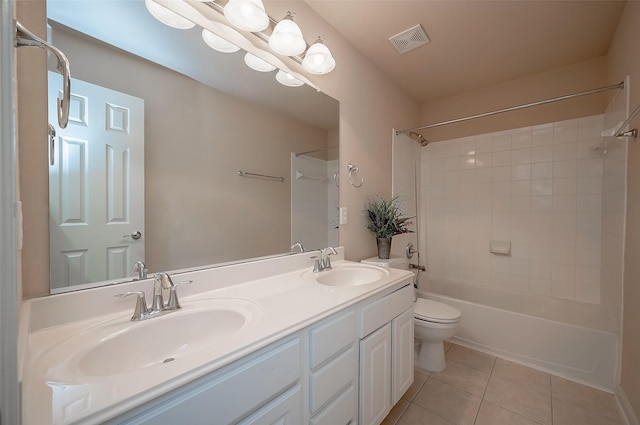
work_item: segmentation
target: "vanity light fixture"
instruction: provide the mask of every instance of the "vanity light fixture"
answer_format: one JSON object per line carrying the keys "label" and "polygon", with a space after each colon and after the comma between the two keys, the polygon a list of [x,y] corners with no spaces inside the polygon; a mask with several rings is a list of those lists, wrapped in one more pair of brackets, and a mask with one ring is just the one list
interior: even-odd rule
{"label": "vanity light fixture", "polygon": [[241,48],[214,33],[206,29],[202,29],[202,37],[205,43],[210,47],[215,50],[219,52],[226,53],[233,53],[239,51]]}
{"label": "vanity light fixture", "polygon": [[189,29],[194,27],[195,23],[187,19],[152,0],[145,0],[145,6],[151,15],[164,24],[177,29]]}
{"label": "vanity light fixture", "polygon": [[269,25],[269,17],[266,12],[262,0],[229,0],[224,7],[224,14],[231,24],[242,30],[252,32],[259,32],[265,30]]}
{"label": "vanity light fixture", "polygon": [[276,74],[276,80],[283,85],[291,87],[298,87],[303,85],[304,83],[298,79],[293,76],[289,73],[282,70],[279,70]]}
{"label": "vanity light fixture", "polygon": [[299,27],[293,20],[293,14],[287,11],[287,15],[275,27],[269,38],[268,45],[277,53],[287,56],[296,56],[302,54],[306,48],[306,43]]}
{"label": "vanity light fixture", "polygon": [[276,69],[276,66],[275,66],[256,56],[249,52],[246,52],[244,59],[245,64],[255,71],[264,72],[270,72]]}
{"label": "vanity light fixture", "polygon": [[324,39],[319,36],[315,43],[311,45],[305,54],[304,58],[302,61],[302,67],[308,72],[314,74],[321,75],[329,73],[335,68],[336,62],[328,48],[324,43]]}

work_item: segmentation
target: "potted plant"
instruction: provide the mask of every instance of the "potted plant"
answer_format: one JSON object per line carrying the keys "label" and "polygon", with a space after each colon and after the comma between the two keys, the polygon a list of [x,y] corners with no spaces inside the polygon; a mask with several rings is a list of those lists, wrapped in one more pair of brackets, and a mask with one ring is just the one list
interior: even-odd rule
{"label": "potted plant", "polygon": [[398,234],[413,232],[406,227],[411,224],[410,217],[403,216],[400,207],[401,201],[399,197],[395,196],[389,199],[377,195],[373,198],[368,200],[365,211],[368,217],[369,221],[367,228],[376,234],[378,250],[378,257],[382,259],[389,259],[392,237]]}

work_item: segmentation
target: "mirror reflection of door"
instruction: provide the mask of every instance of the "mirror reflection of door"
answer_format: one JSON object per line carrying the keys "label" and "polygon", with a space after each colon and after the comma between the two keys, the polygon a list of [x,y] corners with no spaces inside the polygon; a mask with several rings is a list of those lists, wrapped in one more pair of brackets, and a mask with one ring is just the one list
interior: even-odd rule
{"label": "mirror reflection of door", "polygon": [[49,121],[56,129],[55,148],[52,154],[54,164],[49,166],[50,261],[52,290],[64,291],[67,287],[132,276],[135,262],[144,259],[144,100],[75,79],[71,81],[70,119],[67,128],[61,130],[57,125],[57,98],[61,96],[62,79],[58,73],[49,72],[48,89]]}

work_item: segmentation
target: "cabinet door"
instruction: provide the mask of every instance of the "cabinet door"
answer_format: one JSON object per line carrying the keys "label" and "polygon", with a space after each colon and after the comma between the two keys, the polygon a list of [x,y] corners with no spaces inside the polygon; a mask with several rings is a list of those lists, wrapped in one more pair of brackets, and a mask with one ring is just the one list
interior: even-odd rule
{"label": "cabinet door", "polygon": [[360,425],[379,425],[383,420],[390,410],[391,394],[391,323],[387,324],[360,341]]}
{"label": "cabinet door", "polygon": [[413,307],[396,318],[391,322],[392,332],[392,405],[396,404],[411,385],[414,379],[414,318]]}

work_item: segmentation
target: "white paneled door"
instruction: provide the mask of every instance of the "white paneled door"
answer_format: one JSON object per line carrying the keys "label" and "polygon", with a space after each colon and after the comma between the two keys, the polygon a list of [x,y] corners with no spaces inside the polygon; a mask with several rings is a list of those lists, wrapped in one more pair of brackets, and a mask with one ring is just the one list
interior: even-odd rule
{"label": "white paneled door", "polygon": [[57,125],[56,99],[61,97],[62,82],[59,74],[49,72],[49,121],[55,128],[57,134],[49,168],[50,265],[52,289],[132,276],[134,263],[144,258],[144,100],[75,79],[71,83],[70,119],[67,128],[61,130]]}

